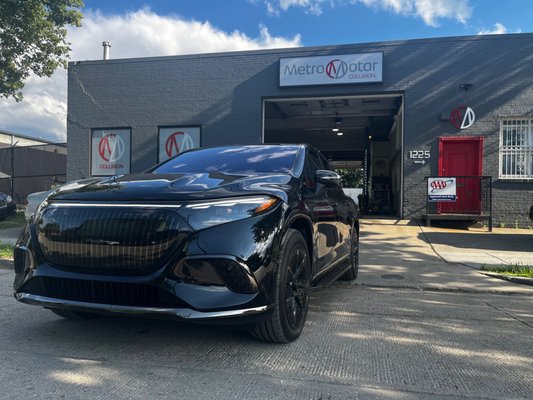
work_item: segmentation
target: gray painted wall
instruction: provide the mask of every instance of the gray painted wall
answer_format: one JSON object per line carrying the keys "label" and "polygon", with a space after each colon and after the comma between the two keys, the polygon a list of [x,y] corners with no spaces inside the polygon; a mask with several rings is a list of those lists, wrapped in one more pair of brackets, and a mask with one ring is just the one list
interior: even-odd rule
{"label": "gray painted wall", "polygon": [[[69,64],[68,117],[68,179],[74,179],[89,176],[90,128],[115,127],[132,127],[132,172],[139,172],[156,163],[158,125],[201,125],[203,146],[238,143],[257,143],[261,142],[262,97],[355,95],[388,92],[403,92],[405,96],[404,173],[404,193],[403,214],[405,218],[419,217],[424,211],[425,202],[424,176],[436,174],[438,156],[437,137],[445,135],[481,135],[485,136],[483,174],[493,176],[494,215],[496,223],[525,226],[530,224],[527,214],[533,195],[533,182],[511,182],[498,180],[499,120],[503,117],[533,115],[533,33],[417,40],[308,48],[117,60],[73,62]],[[374,84],[278,88],[279,57],[367,52],[384,51],[383,84]],[[448,121],[439,121],[439,116],[464,103],[475,110],[477,119],[472,128],[459,132]],[[408,157],[408,151],[413,150],[432,150],[429,164],[414,164]],[[466,92],[458,87],[462,83],[474,83],[473,88]]]}

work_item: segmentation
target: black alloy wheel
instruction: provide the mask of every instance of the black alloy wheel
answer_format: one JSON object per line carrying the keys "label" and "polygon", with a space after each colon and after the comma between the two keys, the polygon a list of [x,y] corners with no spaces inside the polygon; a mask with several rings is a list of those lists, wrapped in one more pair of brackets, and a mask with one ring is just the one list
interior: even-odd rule
{"label": "black alloy wheel", "polygon": [[348,281],[352,281],[356,279],[358,274],[359,262],[359,237],[358,232],[355,226],[352,227],[351,240],[350,265],[350,267],[340,278],[341,280]]}
{"label": "black alloy wheel", "polygon": [[288,343],[299,337],[303,329],[307,316],[309,304],[309,292],[311,281],[311,272],[309,254],[306,242],[302,234],[297,230],[289,229],[282,241],[278,269],[275,280],[274,306],[268,319],[256,325],[252,334],[259,339],[276,343]]}

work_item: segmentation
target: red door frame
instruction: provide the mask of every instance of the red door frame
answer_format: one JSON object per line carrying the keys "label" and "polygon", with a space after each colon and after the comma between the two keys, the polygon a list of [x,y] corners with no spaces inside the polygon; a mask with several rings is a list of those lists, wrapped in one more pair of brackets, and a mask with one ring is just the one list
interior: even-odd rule
{"label": "red door frame", "polygon": [[[457,213],[480,214],[482,205],[481,196],[480,181],[474,180],[470,178],[465,178],[457,177],[457,192],[458,200],[454,203],[437,203],[437,213]],[[473,143],[477,145],[479,153],[478,156],[477,175],[472,176],[482,176],[483,160],[483,136],[461,136],[457,137],[439,137],[439,148],[438,171],[438,176],[460,176],[457,174],[443,173],[444,161],[444,143]],[[467,176],[466,173],[461,175]]]}
{"label": "red door frame", "polygon": [[483,175],[483,136],[440,136],[439,139],[439,176],[446,176],[442,174],[443,161],[442,159],[444,154],[443,150],[444,142],[479,142],[479,150],[478,163],[477,169],[479,172],[479,176]]}
{"label": "red door frame", "polygon": [[478,159],[479,163],[478,166],[479,176],[482,176],[483,158],[483,136],[456,136],[452,137],[439,137],[439,148],[438,171],[438,176],[446,176],[442,174],[443,162],[443,142],[479,142],[478,149],[479,147],[479,155]]}

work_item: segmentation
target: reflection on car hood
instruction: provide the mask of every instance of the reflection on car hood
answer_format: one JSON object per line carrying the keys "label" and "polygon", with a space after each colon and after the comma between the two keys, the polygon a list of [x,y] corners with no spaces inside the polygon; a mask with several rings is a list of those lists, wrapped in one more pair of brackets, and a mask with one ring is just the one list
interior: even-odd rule
{"label": "reflection on car hood", "polygon": [[293,177],[288,174],[226,174],[218,172],[209,173],[173,174],[158,174],[148,173],[134,174],[112,177],[88,179],[67,184],[58,189],[49,196],[49,200],[90,201],[184,201],[237,196],[252,194],[267,194],[278,197],[287,202],[287,192],[290,188]]}

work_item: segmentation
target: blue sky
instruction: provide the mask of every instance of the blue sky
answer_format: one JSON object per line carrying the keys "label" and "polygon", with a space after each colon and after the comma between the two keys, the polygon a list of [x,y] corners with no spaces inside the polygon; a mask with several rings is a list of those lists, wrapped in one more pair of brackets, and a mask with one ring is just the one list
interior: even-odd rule
{"label": "blue sky", "polygon": [[[379,4],[396,3],[405,11],[408,7],[401,4],[417,3],[414,1],[395,0],[373,1],[341,1],[333,0],[319,1],[293,0],[293,5],[284,10],[282,9],[284,1],[244,0],[204,0],[174,1],[162,0],[150,1],[128,0],[107,1],[103,0],[86,0],[86,9],[98,9],[105,13],[121,13],[147,7],[159,15],[177,15],[187,19],[208,21],[216,27],[227,32],[238,30],[251,37],[256,36],[260,25],[266,26],[271,34],[277,36],[290,37],[299,34],[303,45],[318,45],[448,36],[467,35],[475,35],[482,31],[494,31],[496,24],[501,24],[509,33],[518,32],[531,32],[533,28],[533,0],[510,0],[506,2],[491,0],[464,1],[446,0],[426,0],[442,8],[459,9],[463,3],[472,11],[463,23],[454,17],[442,17],[435,20],[436,26],[430,26],[422,18],[415,15],[396,13],[391,9]],[[268,13],[268,4],[275,8],[277,13]],[[313,8],[314,3],[318,5],[320,12]],[[288,4],[291,0],[284,0]]]}
{"label": "blue sky", "polygon": [[[83,25],[79,28],[69,27],[67,38],[71,44],[70,60],[100,59],[102,55],[101,41],[111,41],[111,58],[143,57],[286,47],[328,45],[462,35],[499,34],[533,31],[533,0],[510,0],[506,2],[490,0],[177,0],[85,0]],[[23,91],[24,99],[20,104],[10,99],[0,99],[0,129],[61,142],[66,141],[67,97],[67,71],[59,68],[49,79],[30,76]]]}

